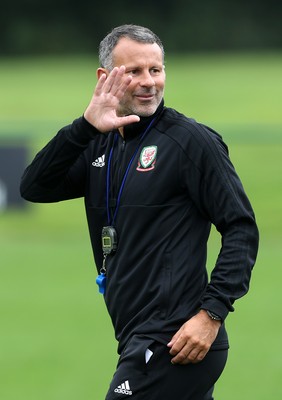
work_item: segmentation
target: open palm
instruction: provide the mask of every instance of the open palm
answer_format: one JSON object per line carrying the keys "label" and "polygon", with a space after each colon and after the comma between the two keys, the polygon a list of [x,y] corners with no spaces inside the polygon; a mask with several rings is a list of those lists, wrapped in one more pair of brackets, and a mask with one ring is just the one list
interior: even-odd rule
{"label": "open palm", "polygon": [[138,122],[140,118],[136,115],[122,116],[123,117],[117,115],[117,110],[119,103],[132,79],[132,76],[125,76],[125,66],[115,67],[108,76],[105,73],[101,75],[96,86],[93,96],[84,114],[85,119],[101,132],[107,132],[135,122]]}

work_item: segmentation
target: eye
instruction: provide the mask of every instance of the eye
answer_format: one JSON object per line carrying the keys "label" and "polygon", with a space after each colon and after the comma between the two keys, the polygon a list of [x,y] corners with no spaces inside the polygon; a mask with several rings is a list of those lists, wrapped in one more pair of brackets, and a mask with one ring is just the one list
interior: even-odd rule
{"label": "eye", "polygon": [[132,76],[137,75],[138,71],[138,69],[130,69],[132,70],[128,70],[127,73],[130,75],[134,75]]}
{"label": "eye", "polygon": [[151,71],[152,74],[156,75],[160,74],[161,70],[158,68],[152,68]]}

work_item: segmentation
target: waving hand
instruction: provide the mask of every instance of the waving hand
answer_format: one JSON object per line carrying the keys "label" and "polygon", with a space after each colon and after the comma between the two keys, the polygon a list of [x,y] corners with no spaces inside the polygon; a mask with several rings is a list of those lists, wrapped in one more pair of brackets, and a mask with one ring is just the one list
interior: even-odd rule
{"label": "waving hand", "polygon": [[85,119],[97,129],[101,132],[107,132],[135,122],[138,122],[140,118],[136,115],[122,116],[117,116],[117,110],[119,103],[123,96],[132,79],[132,76],[125,75],[125,66],[115,67],[108,76],[104,73],[100,76],[91,100],[84,114]]}

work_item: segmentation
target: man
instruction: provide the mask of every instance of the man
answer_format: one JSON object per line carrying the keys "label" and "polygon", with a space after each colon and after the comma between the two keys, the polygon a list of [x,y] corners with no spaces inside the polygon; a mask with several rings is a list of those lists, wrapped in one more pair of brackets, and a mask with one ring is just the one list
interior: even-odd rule
{"label": "man", "polygon": [[[133,25],[116,27],[100,44],[100,66],[97,71],[98,82],[92,98],[83,116],[61,130],[37,156],[25,172],[21,184],[21,193],[25,199],[36,202],[51,202],[84,197],[91,240],[98,273],[97,281],[112,320],[119,346],[120,358],[106,400],[127,398],[157,400],[184,399],[211,400],[213,388],[223,369],[227,358],[228,342],[224,322],[236,299],[244,295],[248,290],[251,272],[257,254],[258,234],[253,211],[228,155],[228,151],[220,136],[211,129],[171,109],[164,106],[163,96],[165,83],[164,52],[160,39],[148,29]],[[206,267],[207,241],[212,223],[222,235],[222,246],[209,282]]]}

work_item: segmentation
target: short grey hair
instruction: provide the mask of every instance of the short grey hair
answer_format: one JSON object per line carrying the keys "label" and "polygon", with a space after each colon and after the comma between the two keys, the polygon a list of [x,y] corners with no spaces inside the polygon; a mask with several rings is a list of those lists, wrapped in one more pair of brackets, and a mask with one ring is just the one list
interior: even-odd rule
{"label": "short grey hair", "polygon": [[162,43],[159,37],[148,28],[131,24],[116,27],[102,40],[99,46],[99,59],[100,67],[112,70],[114,66],[113,63],[113,51],[118,42],[120,38],[125,37],[138,42],[152,44],[156,43],[161,48],[164,63],[164,48]]}

